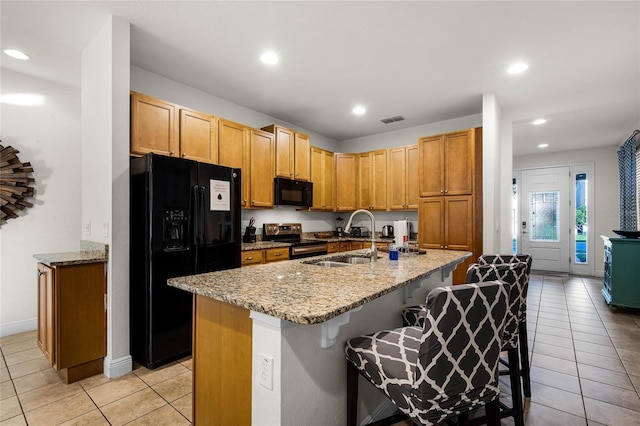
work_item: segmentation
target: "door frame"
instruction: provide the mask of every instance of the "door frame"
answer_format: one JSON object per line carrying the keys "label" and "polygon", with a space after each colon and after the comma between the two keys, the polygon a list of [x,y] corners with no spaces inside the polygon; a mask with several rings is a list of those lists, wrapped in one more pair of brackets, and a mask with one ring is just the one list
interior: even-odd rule
{"label": "door frame", "polygon": [[[571,259],[570,266],[570,273],[577,275],[594,276],[595,270],[595,234],[596,228],[595,205],[596,201],[595,196],[595,166],[593,161],[586,162],[532,167],[525,167],[518,169],[514,169],[512,173],[512,178],[516,180],[516,199],[515,224],[516,252],[522,253],[522,241],[521,237],[520,226],[522,219],[522,200],[521,196],[522,182],[522,170],[535,170],[562,167],[569,167],[570,171],[570,189],[569,193],[570,209],[569,208],[570,215],[569,220],[571,232],[570,237],[570,255]],[[588,176],[587,195],[588,200],[587,207],[588,228],[587,239],[587,263],[583,264],[579,264],[575,262],[576,251],[575,238],[575,178],[576,174],[587,172]]]}

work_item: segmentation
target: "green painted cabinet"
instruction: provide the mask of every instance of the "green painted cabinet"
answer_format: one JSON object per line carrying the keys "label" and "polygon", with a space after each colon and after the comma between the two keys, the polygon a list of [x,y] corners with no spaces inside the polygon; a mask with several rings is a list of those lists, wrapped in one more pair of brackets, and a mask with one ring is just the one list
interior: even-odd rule
{"label": "green painted cabinet", "polygon": [[602,294],[607,303],[614,306],[640,308],[640,239],[624,238],[609,238],[603,236],[604,244],[604,273]]}

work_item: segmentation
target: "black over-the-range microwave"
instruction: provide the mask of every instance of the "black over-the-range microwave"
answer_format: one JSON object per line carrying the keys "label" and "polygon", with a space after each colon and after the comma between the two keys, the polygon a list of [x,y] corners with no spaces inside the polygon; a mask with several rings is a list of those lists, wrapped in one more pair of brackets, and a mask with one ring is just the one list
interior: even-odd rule
{"label": "black over-the-range microwave", "polygon": [[313,198],[313,183],[309,182],[277,177],[274,179],[275,201],[275,205],[286,205],[307,207],[311,207]]}

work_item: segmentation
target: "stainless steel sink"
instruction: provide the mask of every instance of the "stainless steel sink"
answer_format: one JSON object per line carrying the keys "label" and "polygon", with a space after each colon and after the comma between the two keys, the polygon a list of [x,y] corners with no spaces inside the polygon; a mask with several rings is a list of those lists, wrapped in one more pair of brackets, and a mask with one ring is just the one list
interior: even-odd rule
{"label": "stainless steel sink", "polygon": [[306,264],[321,266],[326,267],[339,267],[352,265],[357,264],[366,264],[371,263],[371,259],[369,257],[355,256],[338,256],[319,260],[310,261],[302,262]]}
{"label": "stainless steel sink", "polygon": [[332,261],[318,261],[314,262],[304,262],[304,263],[318,266],[327,267],[342,267],[349,266],[349,264],[348,263]]}

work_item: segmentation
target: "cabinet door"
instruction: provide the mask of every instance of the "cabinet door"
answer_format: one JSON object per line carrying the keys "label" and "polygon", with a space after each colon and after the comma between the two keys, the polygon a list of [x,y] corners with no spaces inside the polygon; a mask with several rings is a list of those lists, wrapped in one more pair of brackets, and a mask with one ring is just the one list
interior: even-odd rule
{"label": "cabinet door", "polygon": [[276,126],[274,128],[276,147],[275,172],[277,176],[289,178],[294,178],[294,163],[295,157],[294,152],[295,148],[294,141],[294,133],[292,130]]}
{"label": "cabinet door", "polygon": [[247,207],[247,200],[249,196],[249,182],[250,168],[248,167],[250,154],[249,149],[251,133],[250,128],[241,124],[222,119],[218,119],[218,163],[224,166],[242,169],[241,182],[242,180],[242,188],[241,207]]}
{"label": "cabinet door", "polygon": [[445,249],[473,251],[473,196],[452,196],[450,197],[444,197],[445,203]]}
{"label": "cabinet door", "polygon": [[474,158],[474,140],[472,135],[473,131],[463,131],[444,135],[445,160],[444,173],[444,191],[445,195],[469,195],[473,194]]}
{"label": "cabinet door", "polygon": [[218,124],[218,164],[229,167],[236,168],[243,168],[243,163],[244,141],[250,138],[250,129],[242,124],[236,123],[223,119],[219,119]]}
{"label": "cabinet door", "polygon": [[55,318],[54,313],[54,270],[43,264],[38,263],[38,328],[37,332],[38,338],[38,345],[45,356],[49,364],[53,365],[55,361],[53,357],[54,353],[54,322]]}
{"label": "cabinet door", "polygon": [[280,261],[287,260],[289,259],[289,247],[283,247],[281,248],[273,248],[265,250],[265,263]]}
{"label": "cabinet door", "polygon": [[143,155],[150,152],[170,156],[177,156],[178,148],[178,135],[176,119],[176,105],[167,102],[134,92],[131,92],[131,128],[130,132],[131,146],[131,153]]}
{"label": "cabinet door", "polygon": [[387,210],[387,150],[379,150],[372,153],[372,174],[371,178],[372,182],[372,210]]}
{"label": "cabinet door", "polygon": [[213,116],[200,112],[187,109],[180,109],[180,157],[201,162],[214,163],[218,163],[217,125],[216,121]]}
{"label": "cabinet door", "polygon": [[56,349],[55,353],[56,369],[62,369],[78,365],[106,356],[106,308],[105,304],[106,286],[106,271],[104,262],[95,264],[66,266],[56,268],[55,281],[55,299],[56,321],[55,329]]}
{"label": "cabinet door", "polygon": [[356,210],[356,188],[357,154],[334,154],[335,161],[336,193],[335,192],[336,202],[336,210],[343,211]]}
{"label": "cabinet door", "polygon": [[252,128],[251,134],[250,159],[250,207],[255,208],[269,208],[274,206],[274,171],[275,151],[274,136],[270,133]]}
{"label": "cabinet door", "polygon": [[435,196],[439,196],[444,194],[444,183],[443,179],[444,173],[444,158],[445,154],[441,135],[431,137],[421,138],[418,143],[419,149],[419,176],[420,197]]}
{"label": "cabinet door", "polygon": [[323,166],[322,191],[322,200],[323,210],[334,210],[335,208],[334,180],[335,176],[334,161],[334,153],[329,151],[323,150],[322,154],[323,158],[322,168]]}
{"label": "cabinet door", "polygon": [[388,186],[389,208],[391,210],[405,210],[406,201],[405,197],[406,191],[405,187],[406,183],[405,158],[406,152],[404,147],[389,149],[388,152]]}
{"label": "cabinet door", "polygon": [[351,249],[351,242],[349,241],[341,241],[343,242],[339,242],[339,251],[341,252],[350,251]]}
{"label": "cabinet door", "polygon": [[309,181],[311,180],[310,163],[310,143],[309,136],[307,135],[296,132],[294,136],[295,140],[295,158],[294,165],[295,171],[294,175],[295,179]]}
{"label": "cabinet door", "polygon": [[264,263],[264,259],[263,250],[243,250],[241,258],[241,266],[245,266]]}
{"label": "cabinet door", "polygon": [[313,184],[313,191],[312,210],[323,210],[326,205],[324,201],[324,175],[325,171],[324,166],[324,159],[323,150],[315,147],[311,147],[311,180]]}
{"label": "cabinet door", "polygon": [[418,209],[419,197],[419,154],[417,145],[416,145],[406,147],[405,175],[406,183],[406,209]]}
{"label": "cabinet door", "polygon": [[357,178],[357,209],[373,209],[373,152],[365,152],[357,154],[358,171]]}
{"label": "cabinet door", "polygon": [[419,228],[418,232],[419,244],[420,248],[433,249],[440,249],[444,248],[444,232],[445,208],[444,197],[420,198],[419,209]]}

